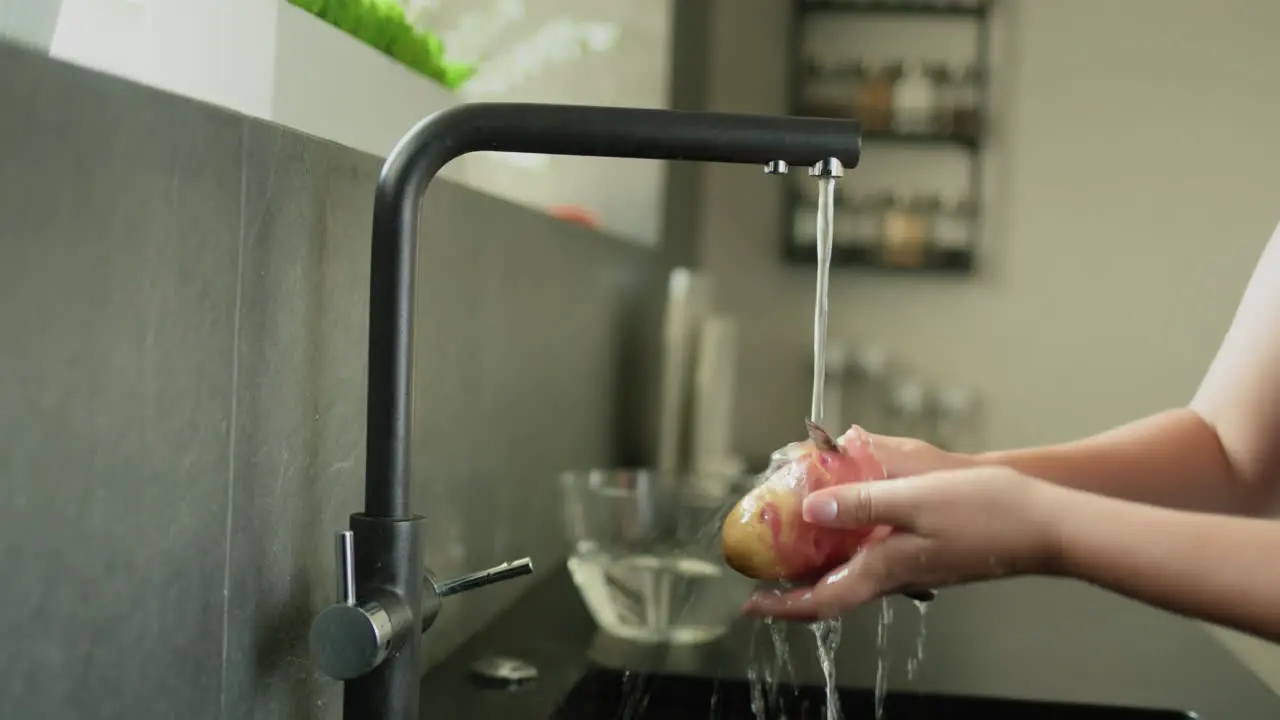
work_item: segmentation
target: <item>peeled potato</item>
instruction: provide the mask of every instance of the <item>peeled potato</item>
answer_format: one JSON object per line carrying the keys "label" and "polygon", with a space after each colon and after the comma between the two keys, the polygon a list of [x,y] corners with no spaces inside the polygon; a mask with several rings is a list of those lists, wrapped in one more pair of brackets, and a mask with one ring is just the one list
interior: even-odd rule
{"label": "peeled potato", "polygon": [[884,479],[884,470],[872,453],[863,433],[855,429],[845,437],[840,451],[821,450],[811,441],[793,443],[774,454],[773,461],[762,482],[739,501],[730,512],[722,527],[722,550],[726,564],[747,577],[768,581],[813,579],[845,562],[866,540],[876,528],[834,529],[821,527],[805,522],[802,517],[802,502],[809,493],[834,485]]}

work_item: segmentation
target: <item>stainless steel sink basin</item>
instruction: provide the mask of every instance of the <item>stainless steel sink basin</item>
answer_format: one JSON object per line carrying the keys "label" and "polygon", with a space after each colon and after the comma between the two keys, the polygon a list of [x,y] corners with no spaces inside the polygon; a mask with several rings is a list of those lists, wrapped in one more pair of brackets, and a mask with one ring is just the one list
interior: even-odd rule
{"label": "stainless steel sink basin", "polygon": [[[553,720],[582,720],[600,718],[618,718],[628,720],[751,720],[757,717],[752,708],[750,686],[744,681],[721,680],[663,675],[644,675],[595,668],[583,676],[552,715]],[[1194,713],[1163,709],[1138,708],[897,692],[890,692],[886,702],[884,720],[960,720],[964,718],[988,720],[1184,720],[1197,717]],[[778,689],[778,703],[767,714],[768,719],[824,720],[825,690],[819,687],[786,687]],[[875,717],[872,691],[863,689],[849,689],[839,691],[844,720],[870,720]]]}

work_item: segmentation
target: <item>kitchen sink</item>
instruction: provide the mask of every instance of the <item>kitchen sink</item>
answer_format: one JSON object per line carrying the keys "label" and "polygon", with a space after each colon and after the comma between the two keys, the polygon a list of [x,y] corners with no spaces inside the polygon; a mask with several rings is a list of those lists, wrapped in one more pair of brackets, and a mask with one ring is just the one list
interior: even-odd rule
{"label": "kitchen sink", "polygon": [[[757,717],[752,708],[750,687],[746,681],[662,675],[647,675],[596,668],[583,675],[551,717],[555,720],[581,720],[603,718],[611,720],[751,720]],[[992,720],[1185,720],[1197,717],[1194,713],[1172,710],[901,692],[891,692],[886,700],[884,720],[959,720],[966,717]],[[765,716],[771,720],[824,720],[825,689],[811,686],[780,686],[776,701]],[[868,689],[840,689],[840,702],[845,720],[874,719],[874,694]]]}

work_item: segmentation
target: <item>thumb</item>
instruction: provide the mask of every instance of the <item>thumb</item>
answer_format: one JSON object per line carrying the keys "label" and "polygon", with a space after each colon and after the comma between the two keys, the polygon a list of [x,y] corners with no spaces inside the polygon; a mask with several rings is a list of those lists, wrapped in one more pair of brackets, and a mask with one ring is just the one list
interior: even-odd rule
{"label": "thumb", "polygon": [[871,525],[889,525],[899,529],[914,530],[921,508],[921,496],[915,483],[905,480],[887,480],[845,484],[816,491],[806,497],[802,506],[802,514],[805,521],[818,525],[840,528],[853,528]]}

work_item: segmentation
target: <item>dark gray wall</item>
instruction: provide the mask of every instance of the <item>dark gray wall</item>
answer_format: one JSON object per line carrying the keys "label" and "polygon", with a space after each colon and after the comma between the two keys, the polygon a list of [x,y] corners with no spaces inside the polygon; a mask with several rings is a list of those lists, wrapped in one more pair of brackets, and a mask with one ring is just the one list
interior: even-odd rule
{"label": "dark gray wall", "polygon": [[[376,158],[0,44],[0,365],[0,638],[0,718],[336,718],[339,687],[312,674],[304,647],[309,618],[333,598],[332,536],[359,505],[363,470],[368,241]],[[627,348],[653,356],[653,336],[640,333],[623,346],[622,316],[653,316],[656,300],[642,290],[663,274],[661,259],[614,240],[443,182],[427,195],[420,275],[415,507],[432,519],[427,558],[445,575],[528,554],[548,569],[564,555],[554,477],[562,469],[611,463],[615,455],[618,387],[631,387],[617,357]],[[452,601],[426,639],[430,660],[437,660],[529,586],[518,581]]]}

